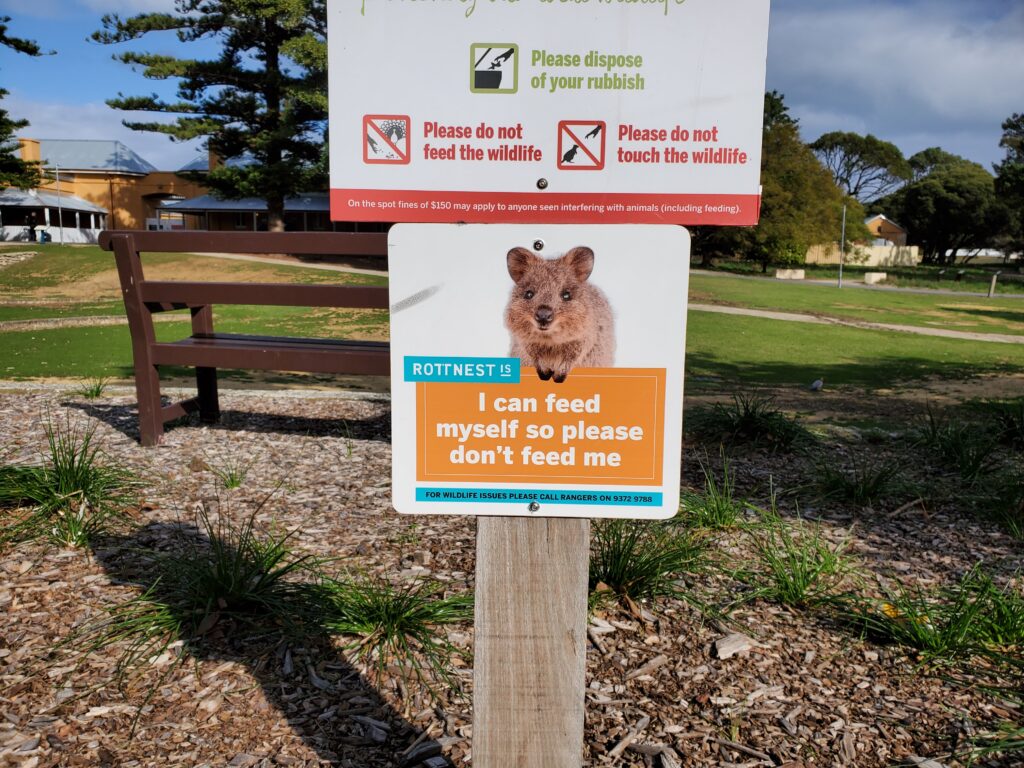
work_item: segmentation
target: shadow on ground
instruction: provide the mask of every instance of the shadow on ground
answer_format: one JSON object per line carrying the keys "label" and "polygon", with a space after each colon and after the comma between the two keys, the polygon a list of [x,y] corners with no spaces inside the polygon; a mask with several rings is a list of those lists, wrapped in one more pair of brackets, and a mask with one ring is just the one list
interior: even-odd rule
{"label": "shadow on ground", "polygon": [[[295,602],[294,611],[286,605],[268,616],[258,606],[226,605],[199,613],[185,608],[180,597],[184,578],[181,563],[208,557],[212,549],[208,534],[192,525],[152,523],[125,536],[106,537],[94,547],[94,554],[113,582],[134,585],[155,604],[165,607],[179,626],[193,628],[171,639],[182,641],[183,662],[167,680],[160,680],[160,670],[147,671],[143,686],[159,681],[149,702],[152,710],[141,715],[136,736],[145,748],[147,730],[161,731],[161,723],[179,718],[200,733],[201,723],[212,715],[203,705],[230,681],[212,674],[213,665],[197,670],[188,660],[219,663],[233,662],[255,680],[263,694],[222,697],[219,730],[225,753],[215,755],[229,765],[291,765],[299,762],[283,753],[276,735],[282,721],[327,764],[355,768],[440,768],[450,766],[438,743],[424,738],[421,730],[382,699],[375,687],[353,666],[324,630],[305,623],[300,631],[296,616],[308,614],[308,605]],[[161,702],[162,695],[191,673],[203,676],[192,684],[206,691]],[[258,718],[271,731],[254,733],[250,724],[268,705],[280,711],[281,718]],[[229,563],[238,551],[229,548],[218,559]],[[143,699],[142,686],[132,698]],[[185,700],[185,711],[173,712]],[[250,612],[250,621],[238,620]],[[101,653],[116,652],[117,645]]]}
{"label": "shadow on ground", "polygon": [[[193,415],[165,424],[165,433],[179,428],[202,426],[209,429],[235,431],[241,430],[258,433],[296,434],[337,438],[389,442],[391,434],[391,421],[390,408],[382,404],[380,413],[370,418],[358,419],[330,418],[314,418],[234,410],[221,411],[220,421],[215,424],[201,425],[198,415]],[[107,424],[135,441],[140,439],[137,408],[133,405],[69,400],[61,403],[63,407],[79,409],[89,416]]]}
{"label": "shadow on ground", "polygon": [[[983,318],[1014,323],[1024,323],[1024,310],[1020,311],[996,310],[983,309],[972,307],[956,307],[957,312],[968,315],[972,315]],[[998,332],[999,328],[993,328],[993,332]]]}

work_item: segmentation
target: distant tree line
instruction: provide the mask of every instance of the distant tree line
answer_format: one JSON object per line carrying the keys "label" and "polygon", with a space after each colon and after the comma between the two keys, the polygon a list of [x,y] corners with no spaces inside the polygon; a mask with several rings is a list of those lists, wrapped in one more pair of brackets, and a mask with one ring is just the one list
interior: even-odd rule
{"label": "distant tree line", "polygon": [[1008,254],[1024,252],[1024,114],[1014,114],[1002,123],[1004,158],[991,173],[981,165],[933,146],[906,159],[896,145],[873,136],[847,132],[828,132],[806,146],[799,137],[797,121],[790,116],[782,95],[772,90],[765,98],[764,139],[762,158],[763,212],[759,226],[734,230],[697,228],[693,247],[705,263],[716,257],[741,256],[767,265],[800,262],[810,245],[838,240],[841,225],[838,220],[843,204],[847,207],[847,238],[850,242],[867,238],[863,214],[883,213],[909,230],[909,242],[920,247],[924,264],[953,264],[957,252],[994,248]]}

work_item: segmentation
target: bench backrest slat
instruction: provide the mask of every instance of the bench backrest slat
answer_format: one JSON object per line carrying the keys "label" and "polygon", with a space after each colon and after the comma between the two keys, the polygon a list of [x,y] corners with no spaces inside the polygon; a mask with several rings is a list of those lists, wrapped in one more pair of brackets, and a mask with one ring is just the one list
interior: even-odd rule
{"label": "bench backrest slat", "polygon": [[353,256],[387,256],[387,235],[382,233],[288,232],[281,233],[257,232],[248,233],[195,231],[123,231],[113,230],[101,232],[99,239],[100,248],[112,250],[111,239],[120,234],[130,235],[136,250],[142,252],[168,251],[172,252],[227,253],[274,253]]}
{"label": "bench backrest slat", "polygon": [[259,283],[244,284],[221,282],[145,281],[138,287],[143,302],[147,303],[195,306],[228,304],[235,305],[257,305],[388,309],[388,291],[387,287]]}

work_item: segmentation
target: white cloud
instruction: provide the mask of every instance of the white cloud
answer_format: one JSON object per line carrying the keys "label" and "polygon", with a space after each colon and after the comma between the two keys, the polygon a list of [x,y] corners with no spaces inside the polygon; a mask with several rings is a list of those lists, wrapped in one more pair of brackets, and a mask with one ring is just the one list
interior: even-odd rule
{"label": "white cloud", "polygon": [[[908,153],[921,148],[916,141],[925,140],[987,164],[1002,155],[998,147],[999,124],[1014,111],[1021,111],[1021,84],[1024,80],[1024,7],[999,2],[953,3],[946,0],[918,0],[898,5],[870,0],[856,3],[775,4],[770,49],[768,86],[782,91],[804,127],[805,139],[812,140],[827,129],[868,132],[897,143]],[[899,142],[915,142],[914,146],[905,146]]]}
{"label": "white cloud", "polygon": [[[29,127],[21,131],[18,135],[41,139],[86,139],[119,140],[161,170],[176,170],[191,161],[200,150],[200,141],[174,142],[162,134],[134,131],[120,124],[126,114],[114,110],[102,103],[92,103],[73,105],[33,100],[14,90],[2,103],[12,117],[29,120]],[[132,114],[133,120],[139,116]]]}

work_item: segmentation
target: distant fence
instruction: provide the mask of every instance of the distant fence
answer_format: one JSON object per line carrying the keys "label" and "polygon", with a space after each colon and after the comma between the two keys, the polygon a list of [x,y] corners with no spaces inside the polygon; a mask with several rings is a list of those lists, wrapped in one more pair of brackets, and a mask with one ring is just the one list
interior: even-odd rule
{"label": "distant fence", "polygon": [[[876,267],[915,266],[922,262],[918,246],[863,246],[857,245],[846,253],[844,263],[857,266]],[[838,242],[813,246],[807,252],[805,261],[807,264],[836,265],[840,264],[840,251]]]}

